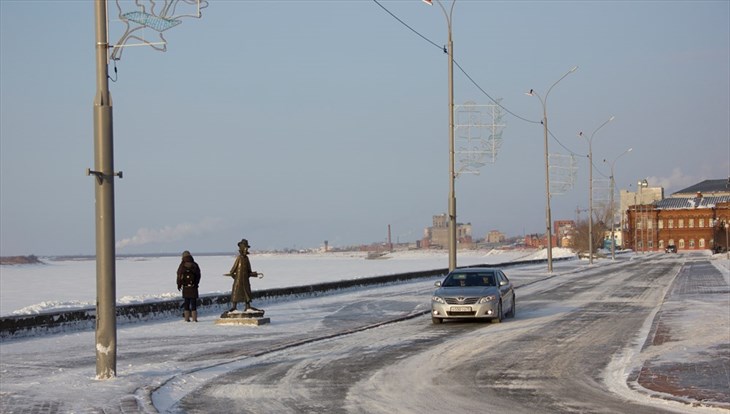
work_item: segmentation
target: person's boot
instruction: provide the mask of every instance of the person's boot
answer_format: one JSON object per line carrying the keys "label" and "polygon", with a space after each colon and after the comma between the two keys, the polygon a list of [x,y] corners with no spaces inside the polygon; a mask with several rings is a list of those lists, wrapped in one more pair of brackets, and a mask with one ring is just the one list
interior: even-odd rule
{"label": "person's boot", "polygon": [[190,322],[190,311],[186,310],[184,312],[184,319],[186,322]]}
{"label": "person's boot", "polygon": [[251,307],[250,302],[245,302],[245,311],[247,311],[251,309]]}
{"label": "person's boot", "polygon": [[232,302],[232,305],[231,308],[227,311],[230,312],[236,311],[237,307],[237,303],[236,302]]}
{"label": "person's boot", "polygon": [[192,316],[192,321],[194,322],[198,322],[197,316],[197,312],[198,311],[194,310],[191,312]]}

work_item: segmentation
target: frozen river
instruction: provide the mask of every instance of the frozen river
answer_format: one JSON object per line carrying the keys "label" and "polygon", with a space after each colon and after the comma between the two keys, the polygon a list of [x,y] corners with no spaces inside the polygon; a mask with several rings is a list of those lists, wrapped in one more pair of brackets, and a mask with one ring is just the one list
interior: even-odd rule
{"label": "frozen river", "polygon": [[[448,268],[448,254],[443,251],[407,251],[391,253],[378,260],[366,260],[367,253],[279,254],[254,254],[250,256],[253,269],[264,273],[265,278],[252,280],[253,290],[309,285],[318,283],[435,269]],[[43,265],[0,266],[0,316],[30,314],[51,310],[72,309],[95,306],[96,296],[96,261],[91,259],[79,260],[46,258]],[[179,297],[180,293],[176,289],[176,271],[180,261],[179,257],[119,257],[116,264],[116,282],[117,302],[119,305]],[[200,294],[230,292],[232,278],[221,276],[229,271],[235,259],[235,254],[214,256],[200,255],[195,257],[202,270]],[[508,262],[518,260],[545,258],[544,251],[528,250],[459,251],[459,265]],[[575,256],[569,249],[554,249],[554,258]]]}

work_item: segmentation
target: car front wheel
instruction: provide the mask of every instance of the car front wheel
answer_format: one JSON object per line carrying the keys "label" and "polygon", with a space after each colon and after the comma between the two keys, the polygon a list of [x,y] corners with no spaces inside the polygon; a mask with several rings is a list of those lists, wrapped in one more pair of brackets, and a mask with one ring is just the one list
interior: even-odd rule
{"label": "car front wheel", "polygon": [[441,324],[443,321],[443,319],[441,318],[432,317],[432,323],[435,324]]}

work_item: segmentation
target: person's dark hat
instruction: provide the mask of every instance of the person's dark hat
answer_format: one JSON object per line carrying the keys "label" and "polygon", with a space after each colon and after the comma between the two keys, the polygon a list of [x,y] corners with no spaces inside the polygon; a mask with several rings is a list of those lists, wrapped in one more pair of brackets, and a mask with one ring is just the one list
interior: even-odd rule
{"label": "person's dark hat", "polygon": [[239,249],[240,248],[244,246],[248,248],[251,247],[246,239],[242,239],[238,244]]}
{"label": "person's dark hat", "polygon": [[182,254],[183,259],[184,258],[188,256],[192,256],[190,252],[186,250],[186,252],[185,250]]}

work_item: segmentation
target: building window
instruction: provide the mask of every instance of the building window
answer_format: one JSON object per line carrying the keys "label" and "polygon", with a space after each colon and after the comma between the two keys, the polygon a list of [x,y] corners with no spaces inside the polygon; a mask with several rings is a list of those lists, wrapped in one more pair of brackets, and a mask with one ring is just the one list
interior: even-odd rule
{"label": "building window", "polygon": [[690,217],[688,225],[690,229],[691,228],[694,228],[694,220],[695,219],[691,218]]}
{"label": "building window", "polygon": [[673,219],[669,219],[668,222],[668,228],[670,229],[674,228],[674,221]]}
{"label": "building window", "polygon": [[675,245],[675,243],[673,239],[669,239],[668,244],[669,245]]}
{"label": "building window", "polygon": [[694,239],[690,239],[689,244],[690,249],[694,249],[695,247],[695,241]]}
{"label": "building window", "polygon": [[678,222],[678,228],[684,228],[684,219],[679,219]]}
{"label": "building window", "polygon": [[662,249],[664,248],[664,242],[663,240],[659,240],[659,248]]}
{"label": "building window", "polygon": [[705,248],[705,240],[706,239],[702,238],[700,239],[699,240],[699,247],[701,248]]}
{"label": "building window", "polygon": [[648,248],[651,249],[653,248],[653,240],[650,240],[646,243],[648,244]]}
{"label": "building window", "polygon": [[684,239],[680,239],[679,242],[678,248],[683,249],[685,248],[685,243]]}
{"label": "building window", "polygon": [[658,222],[658,227],[659,229],[663,229],[664,228],[663,224],[663,220],[661,219],[659,219]]}
{"label": "building window", "polygon": [[699,224],[697,225],[701,228],[704,228],[704,219],[702,218],[699,219]]}
{"label": "building window", "polygon": [[653,220],[648,220],[647,223],[647,228],[649,229],[653,229]]}

